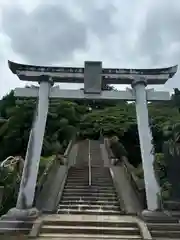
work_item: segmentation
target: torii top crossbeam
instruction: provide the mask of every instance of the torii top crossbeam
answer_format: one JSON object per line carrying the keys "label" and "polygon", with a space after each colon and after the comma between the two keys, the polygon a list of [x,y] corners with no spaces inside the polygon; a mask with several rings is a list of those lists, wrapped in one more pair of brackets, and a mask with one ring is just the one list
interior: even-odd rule
{"label": "torii top crossbeam", "polygon": [[166,68],[144,69],[132,69],[102,68],[102,62],[89,62],[91,61],[85,62],[84,68],[68,67],[57,67],[29,65],[21,64],[10,61],[8,61],[9,67],[14,74],[17,74],[20,80],[29,81],[38,81],[37,77],[44,75],[51,77],[54,82],[79,83],[84,83],[84,79],[86,74],[86,68],[88,71],[88,66],[93,65],[99,72],[101,76],[102,80],[105,84],[132,84],[135,76],[143,76],[147,80],[147,84],[164,84],[170,78],[172,78],[177,71],[177,65],[170,67]]}

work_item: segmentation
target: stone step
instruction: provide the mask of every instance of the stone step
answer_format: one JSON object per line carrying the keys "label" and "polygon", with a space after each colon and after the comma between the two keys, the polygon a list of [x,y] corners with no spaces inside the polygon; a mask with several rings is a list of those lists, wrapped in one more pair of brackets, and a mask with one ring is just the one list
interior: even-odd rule
{"label": "stone step", "polygon": [[155,231],[157,230],[152,230],[151,233],[152,237],[156,237],[155,238],[159,237],[170,238],[175,239],[173,238],[180,239],[180,230],[178,231],[169,231],[165,229],[163,230],[160,231],[160,230]]}
{"label": "stone step", "polygon": [[69,226],[51,225],[43,225],[41,228],[40,233],[48,233],[59,234],[57,233],[64,234],[89,234],[91,235],[96,234],[100,234],[107,235],[105,234],[114,235],[139,235],[139,229],[136,227],[123,227],[119,228],[115,227],[105,227],[97,226],[99,227],[89,226],[78,226],[78,229],[77,226]]}
{"label": "stone step", "polygon": [[110,190],[114,190],[115,191],[114,187],[109,187],[101,186],[103,187],[95,186],[82,186],[72,187],[68,185],[65,185],[64,189],[66,189],[73,190],[71,189],[75,190],[73,189],[81,190],[85,190],[85,189],[89,191],[89,189],[96,190],[105,190],[109,191]]}
{"label": "stone step", "polygon": [[[84,176],[88,176],[89,174],[89,167],[87,170],[81,171],[75,171],[77,170],[70,171],[69,169],[68,176],[80,177]],[[92,168],[91,170],[91,175],[95,177],[100,177],[111,178],[111,175],[109,171],[107,172],[95,172]],[[99,170],[101,168],[100,166]]]}
{"label": "stone step", "polygon": [[[93,174],[110,176],[110,172],[109,169],[108,169],[103,170],[105,169],[101,166],[97,166],[99,167],[91,167],[91,170]],[[77,173],[85,174],[83,173],[88,173],[89,171],[89,167],[83,167],[82,169],[72,168],[74,167],[70,168],[69,173],[73,174],[79,172]]]}
{"label": "stone step", "polygon": [[[110,197],[108,196],[112,197],[116,197],[116,194],[113,192],[114,193],[110,192],[112,193],[107,192],[103,193],[105,192],[94,192],[88,191],[90,192],[86,192],[80,191],[82,192],[75,192],[74,190],[73,195],[76,196],[82,196],[80,195],[87,196],[97,196],[101,197],[99,196],[106,197]],[[66,191],[64,193],[63,191],[63,196],[72,196],[72,192]]]}
{"label": "stone step", "polygon": [[[91,174],[94,176],[104,177],[108,177],[111,178],[111,175],[108,169],[108,171],[103,171],[99,170],[103,167],[99,167],[97,172],[96,170],[95,172],[95,169],[91,168]],[[69,170],[68,174],[70,175],[68,176],[86,176],[86,174],[89,174],[89,168],[85,169],[87,170],[80,171],[74,170]]]}
{"label": "stone step", "polygon": [[[85,181],[89,180],[89,176],[85,175],[87,176],[82,177],[84,176],[81,177],[81,176],[76,177],[78,176],[68,176],[67,180],[71,180],[72,182],[72,180],[77,181]],[[95,177],[91,176],[92,180],[97,181],[102,181],[113,182],[112,179],[103,177]]]}
{"label": "stone step", "polygon": [[[68,176],[68,179],[79,180],[83,180],[87,179],[85,180],[89,179],[89,175],[87,173],[86,176],[79,176],[81,175],[71,176],[73,175]],[[99,176],[95,176],[91,175],[92,179],[99,180],[108,181],[112,181],[112,179],[108,177]]]}
{"label": "stone step", "polygon": [[73,201],[71,200],[80,201],[88,201],[88,202],[92,200],[93,201],[110,201],[108,202],[113,201],[118,201],[116,197],[109,197],[111,196],[106,197],[98,196],[100,197],[94,196],[62,196],[61,202],[62,201]]}
{"label": "stone step", "polygon": [[[73,183],[80,184],[85,184],[89,186],[89,179],[79,180],[73,179],[75,180],[67,179],[66,184],[66,185],[69,184]],[[106,181],[94,180],[92,177],[91,181],[91,185],[93,185],[97,184],[95,185],[104,184],[104,186],[109,185],[109,186],[113,186],[113,182],[111,181]]]}
{"label": "stone step", "polygon": [[[19,228],[16,227],[12,228],[0,228],[0,235],[3,234],[7,233],[9,234],[12,233],[10,234],[14,233],[13,234],[17,233],[21,234],[28,235],[31,229],[27,228]],[[1,240],[1,236],[0,238]]]}
{"label": "stone step", "polygon": [[[105,190],[103,189],[107,190],[111,190],[115,191],[114,186],[110,185],[107,186],[107,189],[105,184],[101,185],[103,184],[100,185],[96,184],[97,185],[93,184],[90,186],[89,185],[85,183],[81,183],[77,184],[78,183],[74,184],[76,183],[72,184],[74,183],[70,184],[66,184],[64,189],[68,188],[75,189],[86,189],[90,190],[93,189],[91,190],[95,189],[102,190],[100,189]],[[102,189],[101,187],[102,185]]]}
{"label": "stone step", "polygon": [[65,200],[68,200],[73,199],[73,198],[79,201],[84,201],[82,200],[86,201],[89,200],[87,201],[94,200],[100,200],[104,201],[104,200],[108,201],[109,200],[118,201],[118,199],[115,194],[111,194],[107,195],[105,192],[105,194],[87,193],[88,194],[82,193],[72,193],[74,194],[70,193],[67,192],[62,194],[62,198],[60,199],[64,200],[64,198],[69,198]]}
{"label": "stone step", "polygon": [[[67,180],[68,181],[77,181],[75,182],[88,181],[89,179],[89,177],[79,178],[72,177],[68,177]],[[103,182],[112,183],[113,182],[112,179],[94,178],[92,175],[92,181],[97,182]]]}
{"label": "stone step", "polygon": [[169,219],[163,218],[165,219],[161,218],[161,219],[156,218],[152,218],[150,219],[143,219],[148,225],[149,223],[156,224],[168,224],[177,223],[180,221],[177,219],[173,219],[175,218]]}
{"label": "stone step", "polygon": [[73,215],[73,219],[70,215],[66,214],[68,215],[48,214],[50,215],[42,215],[42,219],[44,222],[49,221],[73,221],[83,221],[98,222],[96,223],[103,222],[110,222],[117,223],[117,222],[121,224],[127,223],[136,224],[137,226],[137,217],[124,215],[118,216],[95,216],[97,215],[92,216],[88,216],[85,214],[74,216]]}
{"label": "stone step", "polygon": [[[104,169],[102,166],[98,166],[96,167],[91,167],[91,170],[92,174],[97,175],[99,175],[110,176],[110,172],[109,169],[105,170],[101,170]],[[78,173],[82,174],[90,172],[89,171],[89,167],[85,167],[82,169],[77,170],[79,169],[73,169],[75,168],[70,169],[69,172],[70,174],[74,174],[78,172]]]}
{"label": "stone step", "polygon": [[172,216],[164,212],[150,212],[146,211],[144,214],[143,212],[142,219],[148,223],[177,223],[179,222],[178,218]]}
{"label": "stone step", "polygon": [[96,205],[80,204],[77,203],[73,205],[71,204],[59,204],[58,209],[67,209],[68,207],[72,209],[78,209],[76,210],[80,209],[83,210],[90,209],[95,210],[93,209],[98,209],[102,208],[104,210],[119,210],[119,207],[118,206],[108,205]]}
{"label": "stone step", "polygon": [[[13,235],[17,233],[25,235],[29,234],[30,231],[33,225],[33,221],[25,221],[9,220],[1,220],[0,223],[0,235],[5,234],[13,234]],[[1,240],[1,236],[0,238]]]}
{"label": "stone step", "polygon": [[[81,190],[85,189],[89,189],[90,187],[88,185],[85,185],[82,184],[78,185],[65,185],[64,189],[78,189],[80,190],[83,189]],[[96,189],[100,190],[98,189],[107,190],[114,190],[115,191],[114,187],[112,186],[107,187],[107,188],[104,186],[100,187],[102,186],[92,185],[94,186],[91,186],[91,189]]]}
{"label": "stone step", "polygon": [[[78,172],[74,172],[70,173],[69,171],[68,176],[69,177],[79,178],[77,177],[81,178],[88,177],[89,175],[89,169],[88,172],[84,172],[82,173]],[[97,174],[96,172],[96,174],[92,172],[91,171],[91,176],[95,177],[96,178],[102,178],[111,179],[111,175],[106,173],[102,174]]]}
{"label": "stone step", "polygon": [[[68,176],[68,177],[67,181],[68,180],[74,181],[72,180],[77,181],[82,181],[89,180],[89,177],[88,176],[84,177],[78,177],[72,176]],[[105,178],[101,177],[93,177],[92,175],[92,179],[95,181],[111,182],[112,182],[112,179],[107,178],[103,177]]]}
{"label": "stone step", "polygon": [[25,221],[9,220],[0,220],[0,228],[13,228],[17,227],[18,228],[28,228],[30,229],[32,227],[33,223],[33,221]]}
{"label": "stone step", "polygon": [[[101,166],[97,168],[91,168],[91,174],[94,176],[98,176],[111,177],[110,171],[108,170],[102,171],[101,168],[102,170],[102,166]],[[84,168],[84,170],[80,170],[70,169],[68,173],[74,175],[78,173],[79,174],[78,176],[84,175],[90,172],[88,171],[90,170],[89,167],[88,168]]]}
{"label": "stone step", "polygon": [[180,224],[172,223],[158,223],[152,224],[154,223],[148,223],[147,226],[149,230],[153,230],[158,231],[158,230],[162,231],[160,230],[164,231],[163,230],[173,231],[177,231],[179,230],[180,232]]}
{"label": "stone step", "polygon": [[127,235],[120,235],[122,236],[116,235],[110,235],[94,234],[95,235],[83,234],[84,235],[80,234],[54,234],[42,233],[44,234],[40,234],[38,240],[50,240],[55,238],[57,240],[75,240],[73,239],[82,240],[100,240],[104,239],[113,240],[142,240],[141,236],[139,235],[135,236]]}
{"label": "stone step", "polygon": [[[92,173],[95,174],[99,174],[104,175],[102,174],[106,175],[105,174],[110,176],[110,173],[109,168],[104,169],[106,168],[102,167],[102,166],[93,167],[95,166],[91,167]],[[71,167],[69,171],[71,173],[77,173],[75,172],[84,173],[88,173],[89,171],[89,167],[77,168]]]}
{"label": "stone step", "polygon": [[[95,165],[90,168],[94,171],[93,172],[103,173],[104,172],[109,172],[109,168],[107,167],[102,167],[100,166],[99,168],[99,164]],[[80,164],[77,168],[76,166],[76,165],[72,167],[72,169],[81,170],[88,170],[89,169],[89,165],[80,166]]]}
{"label": "stone step", "polygon": [[[89,182],[76,182],[70,181],[72,182],[66,182],[66,186],[71,186],[75,187],[78,186],[82,186],[89,187]],[[98,187],[102,187],[100,186],[105,187],[107,186],[108,187],[114,187],[113,184],[109,183],[105,183],[105,182],[100,183],[94,182],[92,180],[91,185],[91,186]]]}
{"label": "stone step", "polygon": [[71,192],[73,194],[78,192],[85,193],[100,193],[107,194],[105,193],[110,194],[115,194],[114,189],[109,189],[111,190],[107,189],[101,189],[85,188],[84,189],[82,188],[79,189],[77,188],[72,189],[74,188],[65,188],[63,192],[65,193],[66,192]]}
{"label": "stone step", "polygon": [[[88,177],[89,175],[89,170],[85,172],[74,172],[76,171],[72,172],[68,172],[68,176],[71,177],[76,177],[74,178],[79,177],[81,177],[79,178],[84,177]],[[91,174],[91,176],[98,178],[107,178],[111,179],[111,175],[108,173],[94,173],[92,169]]]}
{"label": "stone step", "polygon": [[[92,166],[91,168],[94,173],[109,173],[109,168],[107,167],[99,167],[99,165],[95,166]],[[76,165],[72,167],[71,166],[70,171],[75,171],[73,172],[78,171],[79,171],[83,172],[88,171],[89,167],[88,165],[80,166],[82,165]]]}
{"label": "stone step", "polygon": [[[94,201],[90,201],[86,200],[86,204],[97,205],[108,205],[119,206],[119,202],[117,201],[100,201],[96,200]],[[63,205],[68,204],[84,204],[84,200],[83,202],[75,201],[68,201],[64,200],[66,201],[61,201],[61,204],[65,204]]]}
{"label": "stone step", "polygon": [[113,183],[103,182],[91,181],[91,185],[89,187],[89,180],[87,181],[70,181],[68,180],[65,185],[66,186],[72,185],[73,186],[78,186],[76,187],[81,186],[86,186],[86,188],[90,188],[92,186],[106,187],[106,186],[110,188],[110,186],[113,190],[114,185],[113,187]]}
{"label": "stone step", "polygon": [[179,240],[179,238],[170,238],[162,237],[164,238],[160,237],[157,237],[152,240]]}
{"label": "stone step", "polygon": [[69,208],[65,209],[59,209],[57,210],[57,214],[84,214],[99,215],[120,215],[121,213],[123,214],[123,212],[119,211],[121,210],[118,211],[108,210],[97,209],[96,211],[96,209],[92,210],[91,209],[83,210],[77,210]]}
{"label": "stone step", "polygon": [[[65,185],[65,187],[71,188],[70,187],[74,189],[76,188],[80,188],[78,187],[83,188],[83,187],[86,188],[90,188],[90,187],[88,183],[83,183],[84,182],[80,183],[70,183]],[[101,189],[102,186],[102,189],[106,187],[107,185],[107,189],[114,189],[114,186],[111,184],[96,184],[92,183],[91,186],[92,190],[93,188],[97,188]]]}
{"label": "stone step", "polygon": [[73,226],[92,226],[96,227],[100,226],[107,227],[117,227],[135,227],[137,228],[138,226],[136,222],[125,222],[112,221],[114,222],[108,221],[91,221],[87,219],[88,220],[79,221],[81,220],[75,220],[73,221],[71,217],[71,220],[63,220],[63,216],[62,218],[56,219],[50,219],[45,221],[44,224],[45,225],[50,225]]}
{"label": "stone step", "polygon": [[[78,164],[74,165],[71,169],[82,169],[85,168],[80,165],[76,165]],[[105,167],[101,168],[101,171],[106,170],[108,170],[108,167]],[[97,167],[93,167],[93,169],[99,169]],[[88,166],[85,167],[88,168]],[[87,160],[88,162],[88,159]]]}

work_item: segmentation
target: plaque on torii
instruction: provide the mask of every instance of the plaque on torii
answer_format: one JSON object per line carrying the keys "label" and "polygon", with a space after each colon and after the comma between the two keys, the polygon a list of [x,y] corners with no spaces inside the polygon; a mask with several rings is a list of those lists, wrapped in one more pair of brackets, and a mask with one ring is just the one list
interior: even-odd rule
{"label": "plaque on torii", "polygon": [[[39,82],[40,88],[15,88],[15,96],[19,97],[38,98],[38,106],[37,113],[30,136],[26,157],[17,204],[17,209],[27,209],[32,207],[37,177],[40,158],[48,110],[49,98],[74,99],[86,99],[117,100],[136,101],[136,111],[138,128],[145,183],[146,195],[148,210],[152,211],[158,209],[157,195],[159,192],[159,187],[155,178],[153,166],[154,157],[152,151],[152,137],[149,125],[149,119],[148,114],[147,101],[166,101],[170,100],[170,96],[169,92],[155,91],[152,89],[146,91],[146,85],[154,85],[165,84],[168,79],[173,77],[177,70],[177,66],[157,69],[121,69],[111,68],[113,69],[102,68],[102,62],[92,62],[88,61],[84,63],[84,68],[68,67],[51,67],[28,65],[19,64],[9,61],[9,67],[13,73],[17,75],[20,80],[26,81]],[[132,88],[125,91],[102,91],[102,82],[105,84],[130,84]],[[76,90],[60,89],[56,87],[53,87],[53,83],[84,83],[84,90]]]}

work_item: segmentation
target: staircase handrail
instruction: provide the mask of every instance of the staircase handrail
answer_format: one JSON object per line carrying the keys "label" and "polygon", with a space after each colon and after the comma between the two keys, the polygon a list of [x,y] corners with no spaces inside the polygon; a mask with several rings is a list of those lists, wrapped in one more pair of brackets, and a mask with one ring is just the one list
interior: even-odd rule
{"label": "staircase handrail", "polygon": [[74,141],[72,140],[71,139],[65,151],[64,156],[65,157],[67,157],[69,153],[70,152]]}
{"label": "staircase handrail", "polygon": [[90,144],[90,140],[88,140],[89,144],[88,149],[88,161],[89,175],[89,186],[91,186],[92,180],[92,174],[91,163],[91,159],[90,146],[91,148]]}

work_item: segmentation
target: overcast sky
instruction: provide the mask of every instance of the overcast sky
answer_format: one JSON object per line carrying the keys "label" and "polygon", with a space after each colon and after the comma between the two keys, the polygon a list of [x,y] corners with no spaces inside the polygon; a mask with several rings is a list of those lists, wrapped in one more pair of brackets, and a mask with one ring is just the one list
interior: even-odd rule
{"label": "overcast sky", "polygon": [[[83,66],[84,60],[102,60],[104,67],[131,68],[139,68],[166,67],[171,65],[180,64],[180,0],[75,0],[0,0],[0,77],[1,81],[0,90],[0,97],[16,87],[25,85],[17,77],[10,72],[7,63],[8,59],[18,62],[31,64],[69,66]],[[178,70],[177,75],[166,84],[162,89],[171,90],[176,87],[180,87],[180,74]]]}

